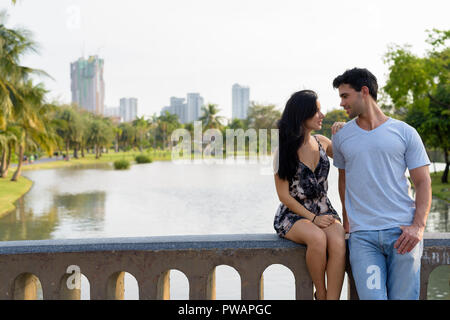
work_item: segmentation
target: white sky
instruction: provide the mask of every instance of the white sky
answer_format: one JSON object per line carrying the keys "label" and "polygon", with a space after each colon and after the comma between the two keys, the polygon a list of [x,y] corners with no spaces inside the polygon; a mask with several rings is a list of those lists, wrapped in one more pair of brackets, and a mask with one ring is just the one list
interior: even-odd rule
{"label": "white sky", "polygon": [[347,69],[354,67],[366,67],[377,76],[380,86],[384,85],[388,68],[382,61],[389,44],[412,44],[414,52],[421,54],[425,51],[426,28],[449,29],[450,0],[379,0],[375,1],[275,0],[67,0],[19,0],[15,7],[7,0],[0,0],[0,9],[7,9],[10,16],[8,27],[22,26],[31,30],[40,46],[40,54],[26,56],[22,64],[46,70],[55,80],[42,79],[51,93],[49,97],[57,97],[63,102],[70,102],[70,64],[81,56],[98,55],[105,60],[105,106],[118,106],[120,97],[138,97],[138,115],[159,114],[161,107],[168,105],[171,96],[186,97],[187,92],[199,92],[207,103],[217,103],[225,117],[231,117],[231,87],[235,82],[250,87],[250,100],[262,103],[274,103],[282,110],[288,98],[295,91],[308,88],[318,92],[323,110],[329,110],[339,107],[338,93],[332,87],[332,80]]}

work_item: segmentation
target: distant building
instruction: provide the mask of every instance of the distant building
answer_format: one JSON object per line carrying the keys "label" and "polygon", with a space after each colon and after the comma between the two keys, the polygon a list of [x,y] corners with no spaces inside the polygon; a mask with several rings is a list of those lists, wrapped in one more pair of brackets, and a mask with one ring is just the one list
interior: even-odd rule
{"label": "distant building", "polygon": [[137,105],[138,103],[137,98],[121,98],[120,100],[119,113],[120,118],[121,116],[122,122],[129,122],[134,121],[137,117]]}
{"label": "distant building", "polygon": [[187,96],[187,121],[185,122],[192,122],[197,120],[203,115],[202,108],[204,104],[204,100],[203,97],[201,97],[199,93],[188,93]]}
{"label": "distant building", "polygon": [[105,86],[103,76],[104,60],[99,58],[96,56],[91,56],[87,59],[81,58],[71,64],[71,83],[72,103],[76,103],[82,108],[96,114],[104,114],[104,108]]}
{"label": "distant building", "polygon": [[170,105],[165,107],[161,109],[161,115],[165,113],[166,111],[172,114],[176,114],[179,118],[179,122],[183,124],[195,121],[201,117],[202,113],[201,109],[204,100],[199,93],[187,93],[187,102],[185,98],[171,97],[170,100]]}
{"label": "distant building", "polygon": [[119,116],[120,116],[119,111],[119,107],[105,107],[104,112],[104,116],[108,117]]}
{"label": "distant building", "polygon": [[161,109],[161,115],[162,115],[166,112],[177,115],[180,123],[186,123],[187,121],[187,106],[185,102],[185,98],[171,97],[170,100],[170,105],[165,107]]}
{"label": "distant building", "polygon": [[239,84],[234,84],[232,87],[232,119],[246,119],[248,114],[248,108],[250,103],[249,96],[249,91],[250,91],[249,87],[240,86]]}

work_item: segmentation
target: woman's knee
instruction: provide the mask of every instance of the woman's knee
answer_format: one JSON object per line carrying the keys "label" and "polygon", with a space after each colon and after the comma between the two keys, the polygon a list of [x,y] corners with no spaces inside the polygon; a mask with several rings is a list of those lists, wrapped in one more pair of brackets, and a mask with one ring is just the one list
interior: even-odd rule
{"label": "woman's knee", "polygon": [[327,238],[325,233],[322,229],[318,228],[312,232],[307,242],[307,247],[316,250],[325,251],[327,248]]}
{"label": "woman's knee", "polygon": [[326,234],[327,240],[327,247],[329,254],[334,254],[345,255],[346,250],[345,233],[345,232],[342,226],[338,223],[336,223],[333,227],[333,228],[327,230]]}

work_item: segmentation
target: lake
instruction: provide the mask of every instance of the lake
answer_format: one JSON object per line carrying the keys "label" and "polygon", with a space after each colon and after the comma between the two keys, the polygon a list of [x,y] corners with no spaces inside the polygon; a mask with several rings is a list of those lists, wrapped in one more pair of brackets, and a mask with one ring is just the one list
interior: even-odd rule
{"label": "lake", "polygon": [[[113,170],[111,165],[99,165],[83,168],[67,168],[24,172],[25,176],[34,181],[32,188],[17,204],[18,208],[10,214],[0,219],[0,241],[19,240],[118,237],[214,234],[274,233],[273,218],[279,203],[270,166],[246,163],[209,164],[177,163],[166,161],[131,166],[130,170],[120,171]],[[295,299],[294,275],[284,266],[272,265],[264,273],[265,299]],[[232,267],[218,266],[216,273],[217,299],[240,299],[240,281],[237,272]],[[426,232],[450,232],[449,207],[446,202],[433,199],[432,207],[428,220]],[[448,284],[450,276],[449,268],[439,268],[433,276],[434,281],[430,281],[430,290],[434,299],[450,299]],[[188,299],[188,284],[186,278],[180,271],[171,271],[171,299]],[[337,211],[342,212],[337,187],[337,169],[331,166],[329,177],[329,198]],[[125,279],[125,298],[137,299],[137,285],[132,275],[127,273]],[[88,280],[82,277],[82,298],[89,299]],[[341,298],[347,299],[345,283]],[[436,164],[438,171],[442,164]],[[444,283],[438,279],[448,279]]]}

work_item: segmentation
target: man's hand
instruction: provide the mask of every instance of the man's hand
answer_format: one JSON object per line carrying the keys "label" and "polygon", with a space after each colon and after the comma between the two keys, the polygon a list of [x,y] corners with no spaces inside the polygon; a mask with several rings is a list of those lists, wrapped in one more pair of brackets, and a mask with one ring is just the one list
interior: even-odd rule
{"label": "man's hand", "polygon": [[411,225],[409,226],[400,226],[402,233],[394,245],[394,246],[399,254],[403,254],[410,251],[422,240],[424,231],[424,227],[422,227],[415,225]]}
{"label": "man's hand", "polygon": [[339,131],[346,123],[344,122],[336,122],[332,124],[331,130],[333,135]]}

